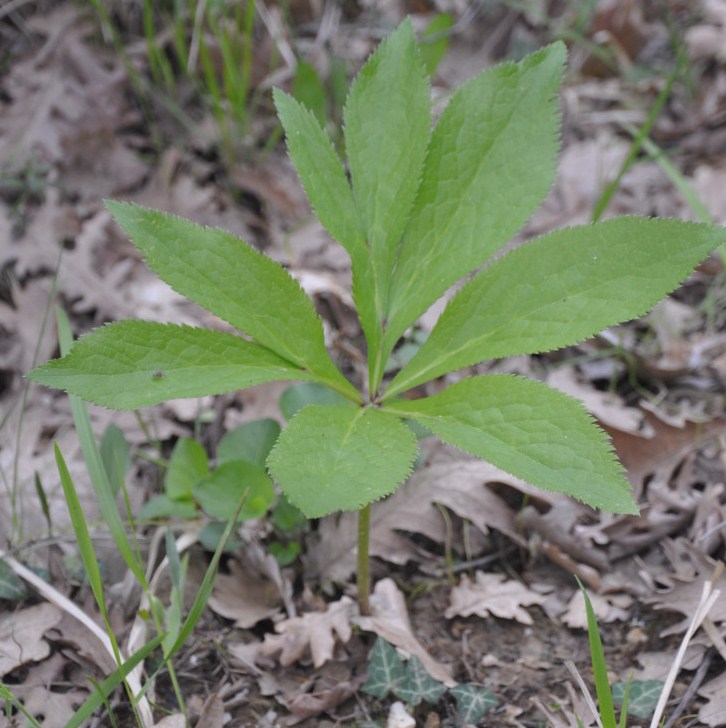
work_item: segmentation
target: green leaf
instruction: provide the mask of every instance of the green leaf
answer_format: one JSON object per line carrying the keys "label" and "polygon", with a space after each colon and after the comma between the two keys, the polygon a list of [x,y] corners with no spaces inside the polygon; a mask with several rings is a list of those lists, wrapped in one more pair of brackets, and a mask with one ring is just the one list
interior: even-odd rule
{"label": "green leaf", "polygon": [[290,386],[283,393],[279,402],[280,411],[288,422],[301,409],[311,404],[342,407],[353,406],[351,402],[336,392],[325,386],[314,382],[306,382],[306,383]]}
{"label": "green leaf", "polygon": [[284,494],[281,494],[271,514],[271,522],[277,530],[287,535],[299,533],[303,528],[307,520],[304,515],[297,507],[290,503]]}
{"label": "green leaf", "polygon": [[263,468],[253,463],[244,461],[229,461],[222,464],[199,482],[193,489],[193,495],[207,514],[221,520],[228,518],[244,493],[249,489],[249,493],[239,515],[239,520],[258,518],[264,515],[274,500],[275,496],[274,485]]}
{"label": "green leaf", "polygon": [[623,217],[600,223],[559,230],[512,251],[488,267],[462,288],[449,304],[419,352],[397,376],[386,393],[387,397],[447,372],[488,359],[551,350],[576,343],[612,325],[641,315],[678,285],[708,253],[726,239],[726,229],[702,224],[663,219]]}
{"label": "green leaf", "polygon": [[330,138],[312,112],[293,97],[277,89],[273,89],[273,96],[279,118],[285,130],[288,150],[309,200],[319,220],[327,230],[348,252],[354,261],[362,262],[366,251],[364,230],[358,216],[351,188],[341,161],[334,149]]}
{"label": "green leaf", "polygon": [[21,601],[28,597],[28,591],[25,586],[23,581],[17,576],[4,560],[0,559],[0,600],[15,601]]}
{"label": "green leaf", "polygon": [[[627,712],[631,717],[646,719],[651,717],[656,706],[664,685],[663,681],[653,680],[640,681],[632,680],[629,685]],[[612,685],[612,697],[616,704],[622,705],[626,694],[627,683],[618,682]]]}
{"label": "green leaf", "polygon": [[209,471],[209,467],[207,455],[203,446],[195,440],[181,437],[176,443],[172,452],[164,479],[164,488],[167,495],[173,500],[187,499],[191,497],[193,488]]}
{"label": "green leaf", "polygon": [[265,418],[242,424],[225,434],[220,441],[217,448],[217,460],[219,464],[232,460],[244,460],[264,467],[268,455],[281,431],[280,426],[277,421],[269,418]]}
{"label": "green leaf", "polygon": [[450,444],[473,454],[538,487],[568,494],[592,506],[615,512],[638,513],[622,471],[605,434],[597,426],[580,402],[542,383],[510,375],[492,375],[462,380],[434,396],[417,400],[395,402],[385,407],[390,412],[415,419]]}
{"label": "green leaf", "polygon": [[324,127],[327,120],[327,101],[325,88],[315,68],[309,63],[303,60],[298,60],[296,65],[293,83],[293,94],[296,99],[312,112],[319,124]]}
{"label": "green leaf", "polygon": [[415,706],[423,701],[433,704],[437,703],[446,690],[446,686],[433,678],[426,670],[418,657],[412,655],[407,662],[404,682],[399,687],[394,687],[392,691],[399,698],[411,706]]}
{"label": "green leaf", "polygon": [[616,728],[617,724],[614,709],[611,689],[609,683],[607,667],[603,648],[596,617],[588,593],[578,578],[576,576],[585,604],[588,629],[588,636],[599,711],[601,722],[604,728]]}
{"label": "green leaf", "polygon": [[321,379],[333,382],[356,399],[357,393],[332,363],[325,348],[322,325],[311,300],[285,269],[232,234],[221,229],[204,227],[178,217],[126,203],[106,201],[109,211],[143,254],[150,267],[175,290],[228,322],[289,362],[314,374]]}
{"label": "green leaf", "polygon": [[99,450],[114,496],[118,493],[123,483],[123,478],[131,464],[129,446],[120,428],[112,423],[105,430]]}
{"label": "green leaf", "polygon": [[490,708],[494,708],[498,703],[497,699],[491,691],[486,688],[482,688],[469,684],[453,686],[449,692],[455,699],[457,707],[457,720],[458,724],[475,725]]}
{"label": "green leaf", "polygon": [[217,394],[273,380],[304,380],[313,378],[309,373],[296,367],[265,348],[234,335],[186,326],[129,320],[109,324],[81,337],[66,356],[37,367],[27,377],[46,386],[64,389],[69,393],[103,406],[122,409],[133,409],[159,403],[169,399]]}
{"label": "green leaf", "polygon": [[372,54],[351,86],[344,112],[344,135],[355,201],[365,232],[374,268],[376,309],[380,322],[387,309],[389,284],[398,248],[420,181],[430,133],[431,108],[428,78],[416,45],[411,19],[402,23]]}
{"label": "green leaf", "polygon": [[166,495],[161,495],[151,499],[145,503],[139,511],[136,517],[137,522],[149,521],[153,520],[170,518],[193,519],[199,516],[199,512],[195,503],[190,500],[173,500]]}
{"label": "green leaf", "polygon": [[544,199],[555,177],[559,118],[556,96],[561,81],[566,54],[563,43],[556,43],[516,63],[505,63],[482,73],[461,87],[450,100],[433,133],[419,190],[404,237],[392,284],[389,320],[383,351],[387,355],[406,328],[452,285],[499,250],[526,221]]}
{"label": "green leaf", "polygon": [[268,459],[268,468],[291,502],[300,508],[308,518],[317,518],[339,510],[356,510],[395,491],[397,486],[409,476],[416,451],[416,439],[412,432],[396,418],[371,408],[329,407],[311,404],[297,413],[280,436]]}
{"label": "green leaf", "polygon": [[389,643],[379,636],[374,644],[369,658],[368,677],[361,690],[378,698],[384,698],[404,683],[406,679],[404,664],[397,652]]}
{"label": "green leaf", "polygon": [[434,75],[449,46],[450,36],[449,32],[453,25],[454,19],[451,13],[446,12],[437,14],[430,22],[421,37],[419,48],[427,72],[430,76]]}
{"label": "green leaf", "polygon": [[351,257],[353,276],[353,295],[364,332],[372,350],[380,336],[373,293],[375,285],[369,252],[366,243],[364,229],[358,214],[350,185],[341,162],[328,135],[323,129],[313,113],[293,98],[277,89],[273,89],[273,95],[279,118],[285,130],[288,150],[309,200],[319,220],[330,234],[335,239],[345,248]]}

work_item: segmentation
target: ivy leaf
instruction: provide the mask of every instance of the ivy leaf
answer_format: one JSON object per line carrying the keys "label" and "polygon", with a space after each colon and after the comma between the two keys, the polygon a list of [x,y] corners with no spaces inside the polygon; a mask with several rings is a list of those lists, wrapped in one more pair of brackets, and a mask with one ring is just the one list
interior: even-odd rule
{"label": "ivy leaf", "polygon": [[279,483],[287,497],[310,519],[341,510],[358,510],[372,502],[392,493],[410,473],[417,449],[415,435],[397,418],[372,408],[334,407],[311,405],[299,411],[280,436],[268,459],[267,465],[274,479]]}
{"label": "ivy leaf", "polygon": [[28,597],[28,592],[24,583],[7,564],[4,560],[0,559],[0,600],[20,602]]}
{"label": "ivy leaf", "polygon": [[580,402],[539,382],[505,374],[470,378],[459,382],[434,396],[417,400],[396,402],[386,406],[387,411],[415,419],[450,444],[484,459],[509,473],[543,489],[565,493],[595,507],[614,512],[638,514],[638,510],[629,491],[629,485],[607,439]]}
{"label": "ivy leaf", "polygon": [[365,692],[381,699],[386,697],[390,693],[396,691],[406,680],[406,674],[403,662],[396,650],[385,640],[378,637],[371,652],[369,660],[368,677],[361,689]]}
{"label": "ivy leaf", "polygon": [[512,251],[488,267],[463,287],[448,305],[424,345],[394,380],[386,393],[387,397],[445,373],[488,359],[547,351],[576,343],[612,325],[639,316],[670,292],[714,249],[726,239],[726,229],[709,225],[665,219],[622,217],[600,223],[559,230]]}
{"label": "ivy leaf", "polygon": [[415,706],[424,701],[431,704],[436,704],[440,699],[446,690],[446,686],[432,677],[426,670],[418,657],[412,655],[407,662],[405,674],[405,681],[399,686],[392,689],[396,696],[411,706]]}
{"label": "ivy leaf", "polygon": [[363,67],[351,86],[344,111],[344,134],[355,202],[364,228],[374,270],[376,307],[380,320],[386,310],[390,278],[400,240],[418,188],[429,138],[431,119],[431,108],[428,77],[416,45],[412,24],[409,18],[382,42]]}
{"label": "ivy leaf", "polygon": [[482,688],[469,684],[458,685],[450,689],[450,693],[455,699],[457,707],[457,722],[461,725],[475,725],[489,709],[496,707],[498,701],[492,692],[486,688]]}
{"label": "ivy leaf", "polygon": [[215,314],[291,363],[312,373],[322,380],[335,382],[357,400],[358,394],[332,363],[325,348],[322,325],[312,302],[297,283],[284,268],[227,231],[201,226],[175,216],[126,203],[107,201],[106,205],[116,221],[129,236],[154,271],[178,292]]}
{"label": "ivy leaf", "polygon": [[566,53],[563,43],[556,43],[516,63],[506,63],[485,71],[461,87],[448,103],[432,135],[419,190],[404,237],[392,284],[384,351],[386,358],[404,330],[453,284],[485,261],[508,241],[543,201],[555,177],[559,119],[556,93],[561,82]]}
{"label": "ivy leaf", "polygon": [[187,326],[128,320],[101,327],[77,340],[67,355],[38,367],[28,374],[28,378],[46,386],[58,388],[105,407],[120,409],[134,409],[159,403],[169,399],[217,394],[275,380],[307,380],[315,378],[310,373],[299,368],[263,347],[235,335]]}
{"label": "ivy leaf", "polygon": [[[630,682],[628,695],[627,714],[633,717],[646,719],[651,717],[658,702],[663,686],[663,681],[651,680],[641,681],[635,680]],[[618,682],[612,685],[612,696],[615,703],[622,706],[625,695],[627,683]]]}

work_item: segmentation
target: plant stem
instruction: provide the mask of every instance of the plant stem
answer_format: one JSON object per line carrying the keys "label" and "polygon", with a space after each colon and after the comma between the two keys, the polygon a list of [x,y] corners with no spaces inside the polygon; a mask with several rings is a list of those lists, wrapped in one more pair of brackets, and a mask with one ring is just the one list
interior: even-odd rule
{"label": "plant stem", "polygon": [[370,615],[370,598],[369,548],[370,528],[370,512],[371,508],[370,504],[360,510],[358,514],[358,538],[357,561],[357,581],[359,608],[362,615]]}

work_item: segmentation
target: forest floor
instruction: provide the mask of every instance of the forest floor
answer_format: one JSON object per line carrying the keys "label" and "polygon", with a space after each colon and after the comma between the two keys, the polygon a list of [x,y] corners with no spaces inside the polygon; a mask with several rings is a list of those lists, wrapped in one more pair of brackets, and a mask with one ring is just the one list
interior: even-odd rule
{"label": "forest floor", "polygon": [[[83,574],[52,446],[62,451],[89,523],[103,573],[113,629],[126,651],[141,601],[101,517],[66,395],[29,384],[22,375],[59,352],[53,305],[66,310],[76,337],[107,321],[129,318],[215,326],[215,320],[158,280],[111,219],[101,200],[121,198],[230,230],[289,268],[318,305],[338,363],[354,359],[362,338],[351,300],[349,260],[313,217],[284,147],[269,93],[273,86],[292,88],[295,58],[313,65],[331,95],[322,102],[339,122],[340,107],[332,79],[341,67],[350,79],[382,37],[410,12],[419,31],[440,11],[450,11],[454,20],[447,51],[434,77],[435,98],[497,61],[520,57],[559,37],[571,47],[562,98],[563,132],[558,179],[548,198],[517,238],[520,242],[562,226],[587,223],[609,182],[619,180],[604,217],[626,214],[726,221],[726,1],[476,2],[288,2],[285,14],[273,2],[258,3],[244,136],[230,140],[194,85],[181,74],[174,88],[143,95],[135,78],[154,88],[140,2],[106,3],[122,44],[114,46],[95,13],[82,2],[13,1],[0,6],[0,548],[8,557],[0,563],[0,680],[45,728],[61,727],[115,664],[86,625],[19,576],[14,564],[26,565],[100,624],[101,619]],[[421,659],[437,680],[486,687],[497,700],[477,725],[571,727],[596,725],[565,662],[571,661],[592,685],[584,603],[573,574],[587,586],[598,618],[612,681],[663,681],[707,581],[723,593],[690,644],[665,717],[679,713],[678,725],[726,726],[726,574],[717,569],[726,553],[726,273],[718,251],[649,315],[557,354],[510,359],[474,369],[525,374],[580,398],[612,438],[641,509],[640,517],[609,515],[535,488],[432,440],[424,441],[424,458],[407,485],[372,510],[373,617],[359,616],[355,604],[355,517],[347,513],[296,526],[290,559],[275,560],[272,545],[281,536],[271,516],[243,524],[237,547],[225,554],[208,608],[173,662],[193,726],[397,726],[389,712],[393,698],[378,699],[362,691],[376,634]],[[174,401],[134,414],[89,408],[98,440],[118,427],[130,451],[125,486],[132,515],[163,489],[165,463],[179,438],[197,439],[212,461],[224,432],[265,417],[284,422],[278,403],[284,387],[273,384],[214,398]],[[189,607],[212,555],[200,540],[200,520],[175,520],[172,531],[189,555],[185,587]],[[148,691],[157,726],[184,726],[166,670]],[[456,703],[450,695],[410,709],[419,726],[456,725]],[[88,725],[135,725],[121,689]],[[672,75],[676,78],[642,148],[624,169],[636,134]],[[166,525],[138,523],[136,537],[152,568]],[[428,313],[403,346],[416,347],[441,308]],[[25,725],[8,701],[0,727]],[[171,58],[171,33],[159,26],[158,47]],[[170,598],[168,579],[158,585],[161,603]]]}

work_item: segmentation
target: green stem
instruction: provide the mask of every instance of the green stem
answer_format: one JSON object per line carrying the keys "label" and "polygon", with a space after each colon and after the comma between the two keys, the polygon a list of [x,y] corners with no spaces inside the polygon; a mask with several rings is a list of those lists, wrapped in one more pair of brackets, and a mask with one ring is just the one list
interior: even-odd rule
{"label": "green stem", "polygon": [[357,580],[358,596],[360,611],[362,615],[370,615],[370,583],[369,560],[370,520],[370,512],[371,508],[370,504],[360,510],[358,514],[358,543],[357,566]]}

